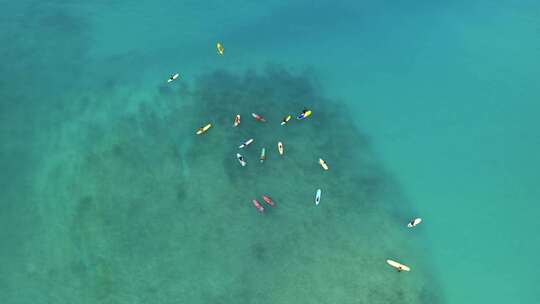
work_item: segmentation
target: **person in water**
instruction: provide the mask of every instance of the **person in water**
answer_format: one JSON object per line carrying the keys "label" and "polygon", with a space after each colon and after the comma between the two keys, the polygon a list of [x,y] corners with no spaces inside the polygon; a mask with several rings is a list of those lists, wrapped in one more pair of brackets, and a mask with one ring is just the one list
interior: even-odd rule
{"label": "person in water", "polygon": [[297,119],[302,119],[306,118],[306,113],[310,111],[306,108],[305,108],[303,109],[301,114],[297,116]]}

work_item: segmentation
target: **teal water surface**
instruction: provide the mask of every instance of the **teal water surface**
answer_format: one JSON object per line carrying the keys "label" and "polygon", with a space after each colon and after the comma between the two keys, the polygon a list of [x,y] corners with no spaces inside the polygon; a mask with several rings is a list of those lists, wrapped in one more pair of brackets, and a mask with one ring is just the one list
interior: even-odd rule
{"label": "teal water surface", "polygon": [[[540,140],[537,134],[540,6],[536,1],[417,2],[413,4],[396,1],[314,2],[295,1],[261,4],[245,1],[194,1],[92,2],[24,1],[5,5],[0,15],[0,37],[6,42],[0,53],[1,184],[3,191],[0,207],[0,297],[4,303],[533,303],[539,300],[536,254],[540,241],[535,231],[539,192],[537,185]],[[278,204],[261,215],[250,205],[252,199],[268,193]],[[314,110],[311,119],[278,125],[285,114],[296,114],[305,106]],[[397,273],[385,264],[388,257],[412,266],[410,273]],[[412,232],[404,226],[415,215],[425,220]],[[205,136],[195,136],[195,130],[210,121],[214,125]],[[260,124],[249,117],[251,112],[263,114],[269,122]],[[180,80],[168,85],[164,80],[173,72],[181,72]],[[243,152],[236,147],[251,136],[256,141]],[[234,158],[239,150],[249,163],[243,169]],[[317,188],[324,192],[318,208],[312,202]],[[231,127],[235,113],[243,114],[240,128]],[[267,148],[268,158],[263,165],[258,160],[261,147]],[[322,156],[331,168],[325,173],[316,162]],[[285,156],[277,155],[276,141],[285,143]],[[216,54],[216,41],[225,44],[224,57]]]}

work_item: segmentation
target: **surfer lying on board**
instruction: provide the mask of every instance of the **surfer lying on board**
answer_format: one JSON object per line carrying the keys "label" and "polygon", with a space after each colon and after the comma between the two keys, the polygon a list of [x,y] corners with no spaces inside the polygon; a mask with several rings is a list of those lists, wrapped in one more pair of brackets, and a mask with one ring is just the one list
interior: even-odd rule
{"label": "surfer lying on board", "polygon": [[306,108],[304,108],[304,109],[300,115],[298,115],[297,119],[301,120],[306,118],[310,116],[312,113],[312,111]]}
{"label": "surfer lying on board", "polygon": [[410,268],[408,266],[404,265],[392,260],[387,260],[387,263],[399,272],[406,271],[410,271]]}

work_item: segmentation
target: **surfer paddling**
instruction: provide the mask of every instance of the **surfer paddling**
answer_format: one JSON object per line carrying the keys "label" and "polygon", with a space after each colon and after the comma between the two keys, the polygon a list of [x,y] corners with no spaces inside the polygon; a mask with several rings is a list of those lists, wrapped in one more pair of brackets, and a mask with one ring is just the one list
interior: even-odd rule
{"label": "surfer paddling", "polygon": [[264,201],[269,205],[273,207],[275,206],[275,204],[268,196],[264,195],[262,196]]}
{"label": "surfer paddling", "polygon": [[239,146],[239,150],[240,149],[244,148],[251,144],[254,140],[255,139],[249,139]]}
{"label": "surfer paddling", "polygon": [[407,225],[408,228],[412,228],[416,226],[422,222],[422,219],[420,218],[415,218],[414,220],[410,221]]}
{"label": "surfer paddling", "polygon": [[217,53],[222,56],[223,54],[224,56],[224,47],[222,43],[221,42],[217,42],[216,45]]}
{"label": "surfer paddling", "polygon": [[252,199],[252,203],[257,210],[261,213],[265,212],[264,211],[264,208],[259,202],[257,199]]}
{"label": "surfer paddling", "polygon": [[264,148],[262,148],[260,158],[260,162],[263,163],[266,159],[266,149]]}
{"label": "surfer paddling", "polygon": [[297,117],[298,120],[302,120],[307,118],[308,117],[312,114],[312,111],[306,108],[304,108],[304,109]]}
{"label": "surfer paddling", "polygon": [[262,122],[266,122],[265,118],[258,114],[254,113],[252,113],[252,117],[256,119],[258,121]]}
{"label": "surfer paddling", "polygon": [[244,158],[241,154],[237,153],[236,156],[237,156],[237,160],[238,160],[242,167],[245,167],[247,163]]}
{"label": "surfer paddling", "polygon": [[410,271],[410,268],[407,266],[392,260],[388,259],[387,262],[390,266],[394,268],[399,272],[406,271]]}
{"label": "surfer paddling", "polygon": [[282,119],[281,125],[286,125],[289,121],[291,119],[291,115],[288,115]]}
{"label": "surfer paddling", "polygon": [[167,81],[167,83],[169,83],[177,79],[178,79],[179,75],[179,73],[174,73],[176,74],[172,74]]}
{"label": "surfer paddling", "polygon": [[241,118],[240,114],[237,114],[234,120],[233,126],[236,127],[241,123]]}

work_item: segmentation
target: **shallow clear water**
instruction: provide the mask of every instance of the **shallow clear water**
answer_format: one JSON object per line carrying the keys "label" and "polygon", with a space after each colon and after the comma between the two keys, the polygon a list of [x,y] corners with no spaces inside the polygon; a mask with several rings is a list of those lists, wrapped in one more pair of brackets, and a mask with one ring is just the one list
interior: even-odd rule
{"label": "shallow clear water", "polygon": [[[536,255],[539,243],[536,228],[540,139],[537,133],[540,5],[533,1],[508,2],[404,3],[393,1],[315,3],[304,1],[258,5],[251,2],[142,2],[137,5],[121,2],[25,2],[7,5],[0,15],[0,37],[6,42],[0,53],[1,184],[3,191],[0,207],[0,295],[6,303],[489,303],[533,303],[539,299]],[[250,201],[266,193],[276,200],[278,206],[259,216]],[[315,113],[307,120],[278,125],[284,114],[297,114],[305,106]],[[242,169],[234,158],[239,144],[252,136],[256,141],[243,152],[249,164]],[[384,263],[388,257],[411,265],[411,273],[396,273]],[[414,215],[425,219],[413,232],[403,226]],[[205,136],[194,136],[195,130],[210,121],[214,126]],[[249,117],[250,112],[261,112],[269,122],[259,124]],[[181,79],[167,86],[165,79],[174,71],[181,72]],[[321,205],[315,208],[313,201],[317,187],[323,190]],[[268,160],[263,164],[257,162],[261,147],[267,147]],[[236,130],[231,124],[236,113],[242,113],[242,124]],[[215,41],[224,42],[225,56],[216,55]],[[277,155],[276,141],[284,141],[286,156]],[[322,156],[331,168],[325,173],[316,162]]]}

